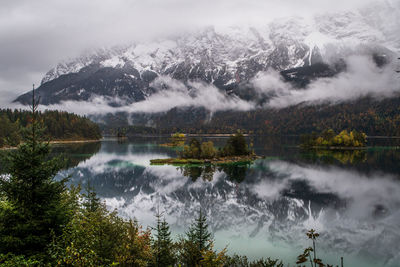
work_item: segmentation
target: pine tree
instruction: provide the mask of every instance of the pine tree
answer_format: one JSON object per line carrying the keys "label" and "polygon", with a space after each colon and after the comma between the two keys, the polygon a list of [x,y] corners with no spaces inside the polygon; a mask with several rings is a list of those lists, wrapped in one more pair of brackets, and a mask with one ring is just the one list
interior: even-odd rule
{"label": "pine tree", "polygon": [[93,187],[89,184],[88,183],[85,189],[86,189],[86,194],[83,194],[84,199],[83,203],[83,207],[85,208],[87,212],[94,212],[98,210],[100,208],[101,204],[100,199],[97,195]]}
{"label": "pine tree", "polygon": [[62,163],[59,158],[55,158],[49,159],[50,148],[48,143],[44,143],[39,140],[40,134],[40,128],[36,119],[38,104],[33,91],[31,122],[29,134],[26,143],[19,146],[17,150],[9,153],[5,161],[7,177],[3,176],[0,180],[0,189],[3,196],[3,200],[0,209],[0,253],[13,253],[17,255],[25,255],[30,256],[35,254],[39,254],[43,255],[45,248],[51,240],[51,233],[60,234],[63,226],[67,223],[68,219],[66,208],[63,201],[63,194],[66,190],[65,185],[66,179],[59,181],[53,179],[62,166]]}
{"label": "pine tree", "polygon": [[237,156],[248,155],[249,153],[249,149],[248,149],[246,140],[242,133],[239,131],[234,135],[230,136],[228,140],[222,151],[225,156]]}
{"label": "pine tree", "polygon": [[203,259],[202,254],[206,251],[210,250],[213,242],[212,238],[212,234],[208,230],[208,226],[206,217],[200,208],[199,215],[186,233],[186,239],[184,240],[182,257],[185,262],[187,266],[195,266],[199,265],[202,259]]}
{"label": "pine tree", "polygon": [[208,226],[206,217],[203,213],[201,209],[200,209],[198,218],[195,221],[194,225],[192,225],[192,231],[194,234],[194,240],[200,251],[210,249],[210,245],[212,240],[212,236],[210,232],[208,230]]}
{"label": "pine tree", "polygon": [[155,229],[156,231],[155,235],[155,239],[153,242],[153,247],[155,255],[155,266],[159,267],[166,266],[173,266],[175,262],[174,255],[172,249],[173,243],[171,238],[171,234],[168,223],[166,222],[165,218],[161,218],[162,216],[158,211],[156,215],[157,221],[157,225]]}

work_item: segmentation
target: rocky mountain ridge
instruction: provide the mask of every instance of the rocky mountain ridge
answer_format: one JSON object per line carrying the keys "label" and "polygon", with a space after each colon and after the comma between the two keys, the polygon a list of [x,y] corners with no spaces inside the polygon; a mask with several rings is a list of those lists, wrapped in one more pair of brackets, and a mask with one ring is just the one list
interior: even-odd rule
{"label": "rocky mountain ridge", "polygon": [[[385,1],[369,7],[351,12],[326,14],[314,16],[311,20],[299,17],[277,19],[265,26],[251,27],[234,27],[226,28],[208,27],[197,32],[183,34],[177,37],[145,43],[139,43],[94,51],[76,59],[60,63],[46,74],[38,91],[42,98],[42,104],[48,105],[68,100],[87,101],[96,96],[110,97],[110,105],[122,105],[144,100],[158,90],[151,85],[157,77],[166,76],[184,82],[198,80],[215,86],[227,94],[236,93],[242,88],[258,73],[270,69],[289,72],[294,68],[306,67],[323,62],[330,66],[322,71],[323,75],[333,75],[338,71],[335,66],[343,58],[354,53],[385,57],[390,60],[395,57],[394,53],[400,50],[400,38],[396,32],[400,24],[396,18],[400,11],[400,1]],[[30,99],[29,92],[17,98],[16,101],[27,105]],[[320,69],[310,74],[311,78],[319,76]]]}

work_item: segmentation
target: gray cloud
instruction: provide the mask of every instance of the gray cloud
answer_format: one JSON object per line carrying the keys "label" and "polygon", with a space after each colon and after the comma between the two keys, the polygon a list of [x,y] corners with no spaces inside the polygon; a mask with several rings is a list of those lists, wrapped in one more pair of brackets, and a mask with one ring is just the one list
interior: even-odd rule
{"label": "gray cloud", "polygon": [[[187,86],[180,81],[167,77],[159,77],[153,82],[152,87],[157,88],[158,92],[151,95],[146,100],[125,105],[123,100],[114,98],[108,98],[101,96],[95,96],[89,101],[66,101],[56,104],[45,106],[40,106],[40,109],[63,110],[83,115],[86,114],[101,114],[121,112],[136,113],[158,113],[165,112],[173,108],[196,107],[203,107],[212,112],[227,110],[237,110],[244,111],[253,109],[257,104],[245,101],[234,95],[231,96],[227,95],[214,86],[201,82],[189,82]],[[113,107],[109,105],[111,103],[119,103],[123,105],[119,107]],[[13,107],[23,109],[28,108],[16,103]]]}
{"label": "gray cloud", "polygon": [[335,11],[343,9],[353,9],[361,4],[366,5],[366,0],[337,0],[333,3],[325,1],[313,0],[306,0],[302,1],[292,0],[279,1],[249,0],[148,0],[144,1],[112,0],[83,1],[77,0],[43,0],[39,1],[21,0],[2,0],[0,14],[0,105],[4,105],[19,94],[30,89],[32,83],[38,83],[46,71],[63,59],[77,56],[86,50],[96,47],[105,47],[189,31],[207,25],[222,26],[240,24],[262,24],[267,23],[273,18],[292,15],[309,16],[317,12]]}
{"label": "gray cloud", "polygon": [[[313,81],[305,88],[299,89],[284,81],[281,75],[277,71],[260,72],[249,82],[251,87],[255,89],[257,99],[269,98],[268,102],[261,106],[256,103],[260,101],[246,101],[234,95],[228,95],[214,86],[203,82],[190,82],[186,85],[180,81],[167,77],[158,77],[151,86],[158,91],[150,96],[146,100],[130,104],[126,104],[120,99],[97,96],[86,102],[82,101],[65,101],[58,104],[40,107],[44,109],[54,109],[63,110],[80,114],[101,114],[121,112],[134,113],[158,113],[165,112],[173,108],[198,107],[203,107],[212,113],[219,111],[233,110],[244,111],[252,110],[256,108],[282,108],[299,104],[311,105],[322,103],[336,103],[368,96],[378,99],[387,97],[400,96],[400,76],[393,70],[397,67],[395,63],[390,64],[383,68],[377,67],[370,57],[365,55],[351,55],[346,59],[347,71],[330,78],[321,78]],[[109,103],[120,103],[121,107],[112,107]],[[13,105],[17,108],[27,108],[20,105]]]}
{"label": "gray cloud", "polygon": [[361,97],[370,96],[379,99],[400,95],[400,78],[394,70],[397,66],[390,64],[383,68],[378,68],[371,58],[363,55],[353,55],[346,58],[347,70],[332,78],[323,78],[315,80],[304,89],[299,89],[293,88],[290,84],[283,82],[278,72],[273,72],[259,73],[251,82],[259,94],[272,96],[266,107],[275,108],[280,108],[303,103],[312,104],[326,102],[332,103],[349,100],[354,100]]}

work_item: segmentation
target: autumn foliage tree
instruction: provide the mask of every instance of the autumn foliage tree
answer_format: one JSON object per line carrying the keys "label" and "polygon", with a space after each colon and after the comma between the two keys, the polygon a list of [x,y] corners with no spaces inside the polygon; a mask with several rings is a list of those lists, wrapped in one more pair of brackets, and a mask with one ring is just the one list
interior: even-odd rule
{"label": "autumn foliage tree", "polygon": [[365,146],[367,141],[366,137],[367,137],[365,133],[362,133],[355,130],[349,132],[345,129],[338,134],[336,134],[332,129],[324,131],[318,135],[315,132],[310,135],[303,135],[301,138],[302,143],[301,146],[304,147],[361,147]]}
{"label": "autumn foliage tree", "polygon": [[105,204],[101,202],[94,191],[89,186],[87,193],[80,195],[78,192],[75,198],[76,202],[76,208],[73,213],[73,218],[65,227],[61,235],[53,240],[49,249],[53,259],[54,264],[73,266],[108,266],[118,263],[122,265],[133,266],[146,266],[153,261],[153,256],[151,242],[151,234],[149,230],[143,230],[136,221],[129,220],[125,220],[118,216],[116,211],[108,211]]}

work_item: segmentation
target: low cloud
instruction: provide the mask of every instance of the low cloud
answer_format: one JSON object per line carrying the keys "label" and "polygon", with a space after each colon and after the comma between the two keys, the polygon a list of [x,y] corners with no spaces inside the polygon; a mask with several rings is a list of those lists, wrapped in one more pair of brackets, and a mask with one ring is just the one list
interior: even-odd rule
{"label": "low cloud", "polygon": [[354,100],[363,97],[370,96],[377,99],[381,99],[387,97],[392,97],[400,93],[400,76],[394,71],[394,67],[390,64],[383,68],[379,68],[369,57],[356,55],[358,56],[351,56],[346,60],[347,66],[347,70],[334,77],[328,78],[321,78],[312,82],[304,89],[298,89],[283,81],[279,73],[275,72],[267,72],[259,73],[251,82],[258,94],[270,96],[270,101],[264,106],[267,108],[281,108],[302,103],[306,104],[333,103]]}
{"label": "low cloud", "polygon": [[144,101],[138,102],[123,108],[125,110],[131,112],[140,112],[151,113],[164,112],[176,107],[203,107],[212,112],[224,110],[235,110],[244,111],[252,109],[256,106],[254,103],[243,100],[233,95],[229,96],[214,86],[212,85],[201,82],[189,82],[187,86],[181,82],[167,77],[160,77],[151,85],[159,90],[158,92],[152,95]]}
{"label": "low cloud", "polygon": [[[250,87],[254,89],[254,101],[246,101],[233,94],[228,95],[225,91],[219,89],[213,85],[197,81],[191,81],[186,83],[164,76],[158,78],[150,85],[157,90],[145,100],[126,105],[121,99],[99,96],[94,96],[88,101],[67,101],[47,106],[41,106],[42,110],[47,109],[55,109],[68,111],[83,115],[90,114],[90,115],[122,112],[131,113],[159,113],[166,112],[174,108],[184,108],[189,107],[204,108],[212,114],[219,111],[249,111],[257,108],[272,109],[279,109],[298,104],[311,105],[325,103],[335,104],[368,96],[378,99],[398,96],[400,92],[400,75],[394,71],[396,66],[389,64],[383,68],[379,68],[368,56],[349,56],[346,61],[347,67],[346,71],[330,78],[322,78],[314,80],[305,88],[295,88],[291,83],[285,82],[279,72],[271,70],[258,73],[249,83]],[[109,103],[121,103],[117,108]],[[15,108],[21,108],[21,105],[14,105]]]}
{"label": "low cloud", "polygon": [[[252,102],[246,101],[234,95],[228,95],[216,87],[212,85],[201,82],[188,82],[187,86],[183,82],[167,77],[159,77],[152,83],[152,87],[158,91],[143,101],[117,107],[110,106],[110,103],[124,103],[121,99],[109,98],[102,96],[95,96],[88,101],[64,101],[59,104],[55,104],[39,107],[43,110],[47,109],[52,110],[63,110],[83,115],[88,114],[102,114],[122,112],[133,113],[157,113],[166,112],[174,108],[197,107],[203,107],[212,113],[219,111],[230,110],[247,111],[255,108],[256,104]],[[13,108],[27,108],[17,104]]]}

